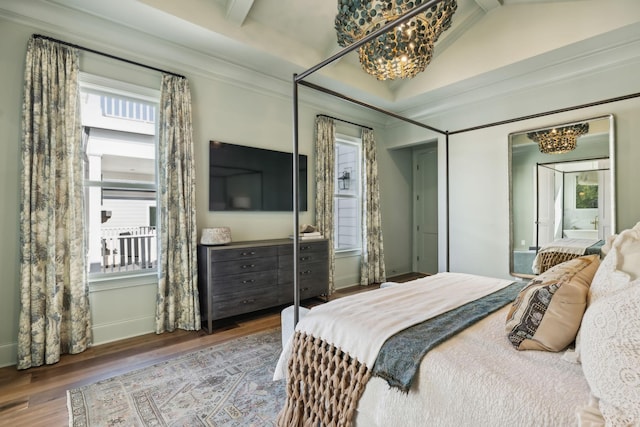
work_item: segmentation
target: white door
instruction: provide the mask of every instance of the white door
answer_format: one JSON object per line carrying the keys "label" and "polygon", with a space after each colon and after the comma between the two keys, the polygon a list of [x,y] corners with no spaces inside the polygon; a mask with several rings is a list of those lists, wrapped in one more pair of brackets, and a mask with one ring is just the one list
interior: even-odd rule
{"label": "white door", "polygon": [[415,255],[413,264],[415,272],[434,274],[438,272],[438,188],[437,147],[416,150],[413,155],[414,183],[414,241]]}

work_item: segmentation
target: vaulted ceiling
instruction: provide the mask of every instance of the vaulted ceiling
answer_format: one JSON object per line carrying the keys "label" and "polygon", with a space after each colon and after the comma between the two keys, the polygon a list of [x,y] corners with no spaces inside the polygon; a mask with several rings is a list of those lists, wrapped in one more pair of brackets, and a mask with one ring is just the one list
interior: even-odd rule
{"label": "vaulted ceiling", "polygon": [[[454,15],[452,27],[442,35],[436,46],[434,58],[425,71],[412,79],[380,82],[360,69],[355,51],[310,75],[309,80],[354,97],[397,112],[419,116],[457,101],[461,97],[468,99],[487,97],[547,80],[562,79],[637,58],[640,35],[640,0],[458,0],[458,9]],[[171,43],[201,57],[225,61],[275,79],[291,81],[293,73],[300,73],[339,52],[334,26],[338,0],[29,0],[3,0],[1,7],[18,14],[27,14],[60,26],[67,25],[61,15],[87,16],[119,25]],[[46,7],[58,9],[56,13],[45,13]]]}

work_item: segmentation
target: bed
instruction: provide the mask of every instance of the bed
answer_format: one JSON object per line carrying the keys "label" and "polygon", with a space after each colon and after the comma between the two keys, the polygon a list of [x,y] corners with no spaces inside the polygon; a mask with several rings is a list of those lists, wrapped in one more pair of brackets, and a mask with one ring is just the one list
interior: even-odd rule
{"label": "bed", "polygon": [[[287,377],[287,403],[280,416],[280,425],[354,425],[359,427],[422,426],[485,426],[506,425],[529,426],[564,425],[640,425],[640,318],[640,224],[616,237],[608,256],[601,262],[598,255],[584,255],[556,266],[529,282],[520,283],[466,274],[442,273],[422,279],[339,299],[312,309],[298,324],[293,338],[285,345],[274,378]],[[430,349],[416,364],[418,368],[406,392],[379,376],[372,373],[389,334],[393,337],[405,331],[406,322],[422,324],[515,286],[520,286],[516,298]],[[607,319],[627,313],[627,322],[617,328]],[[579,330],[581,336],[577,350],[570,348]],[[450,309],[449,296],[456,300],[459,308]],[[547,298],[545,310],[540,310],[543,298]],[[531,326],[531,318],[537,318],[537,325]]]}
{"label": "bed", "polygon": [[590,254],[599,254],[601,249],[604,244],[604,240],[592,239],[570,238],[561,238],[544,245],[540,248],[533,261],[532,270],[534,274],[541,274],[553,266],[577,257]]}

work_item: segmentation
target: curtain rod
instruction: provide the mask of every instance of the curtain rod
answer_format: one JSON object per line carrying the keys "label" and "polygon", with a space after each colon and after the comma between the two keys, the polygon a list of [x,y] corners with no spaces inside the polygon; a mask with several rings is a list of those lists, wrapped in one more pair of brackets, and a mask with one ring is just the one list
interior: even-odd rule
{"label": "curtain rod", "polygon": [[373,128],[342,119],[331,116],[324,114],[319,114],[315,116],[318,117],[324,117],[339,121],[366,129],[373,130]]}
{"label": "curtain rod", "polygon": [[33,37],[51,41],[55,42],[74,48],[82,50],[99,55],[144,68],[163,73],[175,76],[181,78],[185,78],[185,76],[176,73],[151,66],[137,62],[127,59],[103,52],[81,46],[50,37],[39,34],[34,34]]}

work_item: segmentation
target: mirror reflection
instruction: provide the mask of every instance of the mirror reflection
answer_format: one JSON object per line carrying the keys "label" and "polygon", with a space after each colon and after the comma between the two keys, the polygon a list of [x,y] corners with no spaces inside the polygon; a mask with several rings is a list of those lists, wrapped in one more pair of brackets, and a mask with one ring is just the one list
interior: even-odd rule
{"label": "mirror reflection", "polygon": [[517,277],[532,277],[559,263],[584,254],[599,253],[604,240],[615,231],[614,177],[613,166],[614,144],[612,115],[574,123],[560,124],[549,128],[524,131],[509,135],[510,160],[511,274]]}

